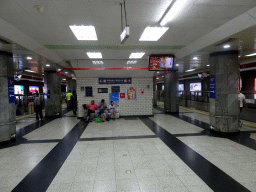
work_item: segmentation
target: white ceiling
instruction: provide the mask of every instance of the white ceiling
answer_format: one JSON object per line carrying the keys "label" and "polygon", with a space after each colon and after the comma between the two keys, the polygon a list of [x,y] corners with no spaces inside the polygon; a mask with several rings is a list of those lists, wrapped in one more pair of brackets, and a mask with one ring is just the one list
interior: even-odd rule
{"label": "white ceiling", "polygon": [[[131,26],[131,35],[128,39],[125,44],[130,45],[130,49],[122,48],[117,49],[87,48],[78,48],[66,49],[65,45],[120,45],[119,37],[121,32],[121,26],[120,7],[119,3],[124,2],[121,0],[77,0],[75,1],[65,0],[0,0],[0,17],[22,33],[35,41],[34,45],[36,52],[50,58],[55,62],[63,60],[71,61],[72,67],[75,67],[74,61],[80,60],[82,67],[95,67],[89,62],[83,61],[89,59],[86,54],[87,50],[93,52],[98,51],[102,52],[105,67],[125,67],[125,62],[129,57],[130,53],[135,52],[144,52],[146,53],[142,59],[136,66],[141,67],[147,67],[148,64],[147,59],[149,54],[175,54],[184,50],[172,49],[163,50],[157,47],[153,49],[146,48],[144,49],[132,48],[135,46],[149,46],[153,45],[157,46],[161,46],[165,45],[170,46],[191,46],[197,40],[217,29],[256,6],[256,0],[188,0],[186,5],[181,13],[171,22],[165,26],[171,27],[158,42],[142,42],[138,41],[145,27],[150,26],[156,26],[170,0],[127,0],[126,3],[128,24]],[[78,41],[70,30],[69,25],[94,25],[98,36],[98,41]],[[75,72],[77,77],[88,76],[126,76],[152,76],[153,72],[141,71],[123,71],[105,72],[95,71],[91,73],[83,71]],[[202,49],[195,49],[179,59],[180,64],[179,68],[181,72],[196,64],[191,62],[190,58]],[[17,39],[17,34],[9,35],[0,31],[0,35],[31,50],[30,46]],[[197,66],[202,70],[206,70],[209,50],[200,54],[203,59],[203,64]],[[55,48],[49,49],[40,47],[45,45],[62,45],[64,49]],[[40,13],[33,7],[36,5],[41,5],[45,7],[44,11]],[[248,51],[253,51],[254,48],[252,44]],[[249,35],[245,33],[241,36]],[[229,35],[233,35],[231,31]]]}

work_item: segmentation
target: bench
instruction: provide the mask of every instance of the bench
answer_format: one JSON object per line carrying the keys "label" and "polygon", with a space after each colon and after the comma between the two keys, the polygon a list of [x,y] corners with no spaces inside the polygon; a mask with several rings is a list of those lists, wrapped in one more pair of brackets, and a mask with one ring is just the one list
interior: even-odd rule
{"label": "bench", "polygon": [[[93,120],[95,117],[95,113],[91,113],[90,116],[90,120]],[[117,112],[116,110],[115,119],[118,119],[119,117],[120,116],[118,110]],[[113,117],[110,112],[109,114],[108,112],[108,117],[110,117],[110,114],[112,119]],[[85,114],[85,119],[87,116],[87,114]]]}

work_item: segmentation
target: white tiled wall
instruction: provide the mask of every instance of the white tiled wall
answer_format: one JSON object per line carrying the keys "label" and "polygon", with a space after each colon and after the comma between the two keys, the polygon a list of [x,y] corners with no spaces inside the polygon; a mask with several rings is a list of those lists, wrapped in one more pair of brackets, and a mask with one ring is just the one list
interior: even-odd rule
{"label": "white tiled wall", "polygon": [[[132,78],[132,84],[124,85],[121,84],[107,85],[98,84],[98,78],[77,78],[77,85],[78,107],[78,117],[84,117],[84,112],[81,104],[90,104],[91,100],[95,100],[97,106],[101,99],[105,99],[106,103],[109,104],[109,93],[111,93],[111,86],[120,86],[120,93],[125,93],[126,98],[119,98],[119,104],[118,111],[120,112],[120,116],[146,115],[153,115],[153,108],[152,104],[153,98],[153,78]],[[126,89],[130,86],[135,87],[137,91],[137,101],[127,101],[127,96]],[[93,88],[93,97],[85,97],[85,87],[92,86]],[[108,88],[108,93],[98,93],[98,88]],[[84,91],[81,91],[81,87],[84,87]],[[142,89],[144,92],[142,95]]]}

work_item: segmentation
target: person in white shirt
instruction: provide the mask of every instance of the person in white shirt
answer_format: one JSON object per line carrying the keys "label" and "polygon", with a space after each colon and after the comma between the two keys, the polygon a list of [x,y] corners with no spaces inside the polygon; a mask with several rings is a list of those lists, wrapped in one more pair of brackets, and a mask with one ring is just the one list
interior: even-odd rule
{"label": "person in white shirt", "polygon": [[109,112],[110,113],[113,115],[113,120],[115,120],[115,115],[116,111],[114,106],[114,102],[112,100],[110,105],[109,106],[109,110],[108,108]]}
{"label": "person in white shirt", "polygon": [[245,98],[245,95],[240,92],[238,96],[238,100],[240,101],[240,114],[242,111],[244,105],[247,111],[247,106]]}

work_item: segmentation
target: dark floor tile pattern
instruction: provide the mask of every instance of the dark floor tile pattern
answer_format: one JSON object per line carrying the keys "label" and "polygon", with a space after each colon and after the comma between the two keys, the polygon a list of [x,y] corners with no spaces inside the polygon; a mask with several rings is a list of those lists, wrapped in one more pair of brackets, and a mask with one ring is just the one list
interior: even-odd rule
{"label": "dark floor tile pattern", "polygon": [[45,192],[50,185],[56,175],[74,147],[78,141],[86,127],[87,127],[88,123],[84,121],[80,121],[58,144],[53,148],[35,168],[11,191],[14,192]]}
{"label": "dark floor tile pattern", "polygon": [[239,183],[224,172],[193,150],[174,136],[153,121],[148,118],[140,118],[144,123],[146,125],[169,147],[175,154],[195,172],[212,190],[220,192],[234,191],[245,192],[250,191]]}

